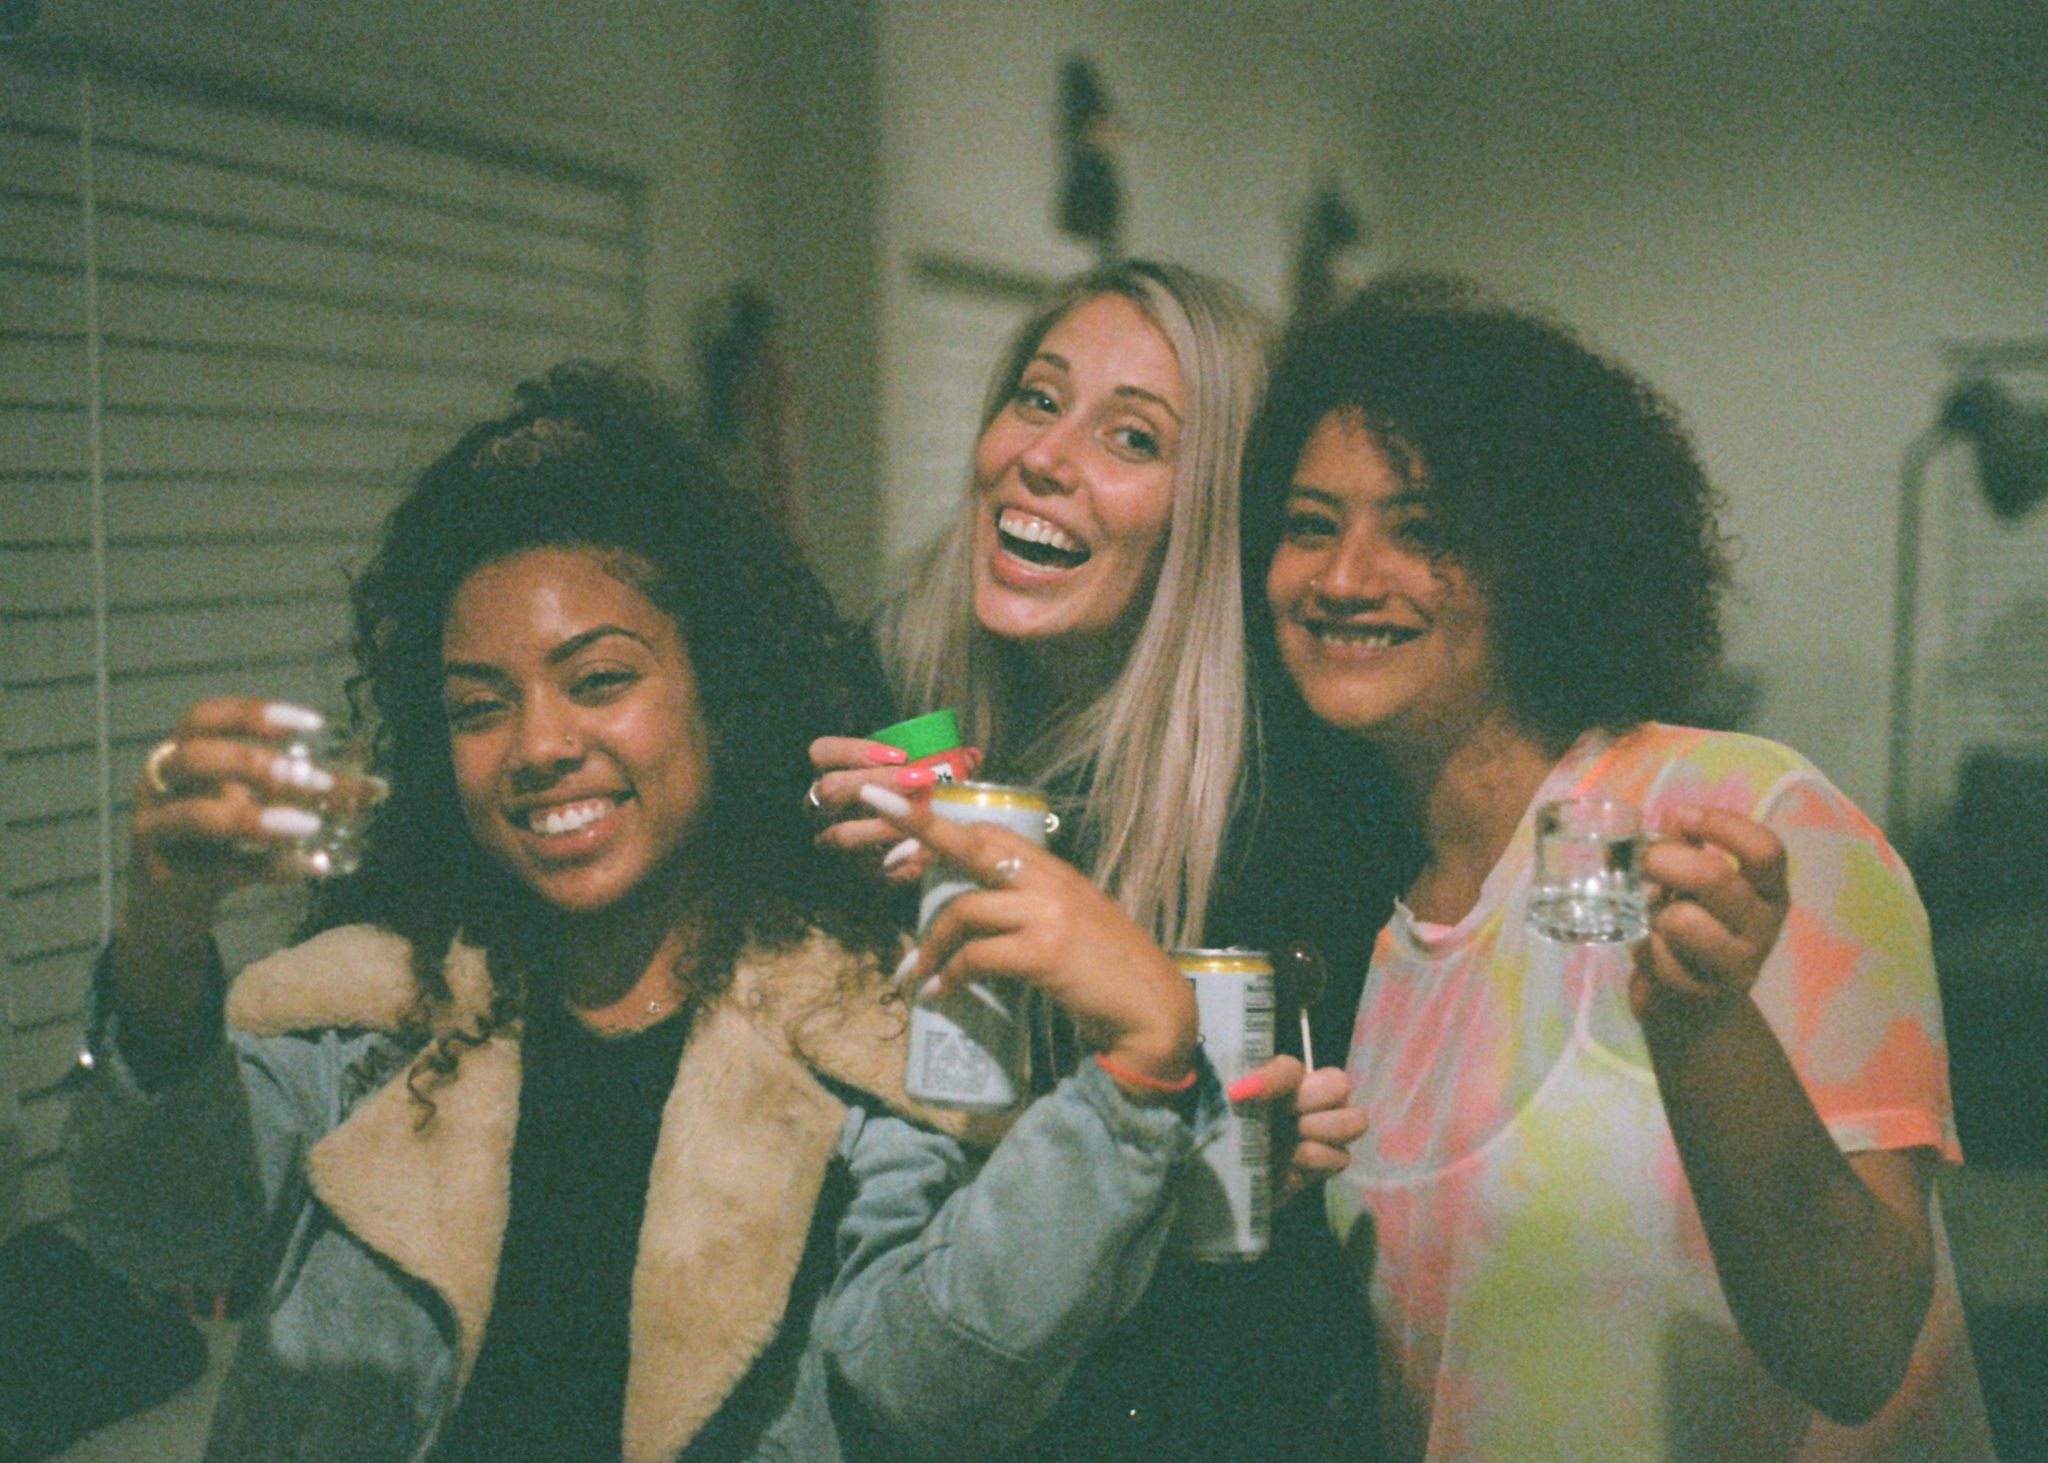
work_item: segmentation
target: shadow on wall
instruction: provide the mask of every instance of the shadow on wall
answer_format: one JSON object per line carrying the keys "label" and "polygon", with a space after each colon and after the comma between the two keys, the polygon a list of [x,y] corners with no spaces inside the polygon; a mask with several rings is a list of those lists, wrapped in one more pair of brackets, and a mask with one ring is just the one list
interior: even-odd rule
{"label": "shadow on wall", "polygon": [[[2017,1242],[2020,1255],[2039,1242],[2040,1206],[2028,1196],[2048,1195],[2048,758],[1978,748],[1964,759],[1948,816],[1917,851],[1914,866],[1933,924],[1958,1128],[1969,1170],[1984,1176],[1984,1210],[1973,1222],[1996,1228],[1987,1257]],[[2048,1458],[2048,1293],[2030,1293],[2007,1275],[1989,1275],[1959,1243],[1958,1274],[1987,1404],[2005,1463]]]}

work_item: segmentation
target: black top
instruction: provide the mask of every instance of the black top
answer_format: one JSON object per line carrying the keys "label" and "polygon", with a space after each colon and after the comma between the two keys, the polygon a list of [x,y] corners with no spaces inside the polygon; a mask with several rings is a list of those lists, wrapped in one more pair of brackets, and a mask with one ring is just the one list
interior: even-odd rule
{"label": "black top", "polygon": [[[1377,1456],[1371,1326],[1354,1261],[1346,1258],[1329,1232],[1319,1191],[1301,1194],[1274,1215],[1269,1251],[1255,1262],[1215,1263],[1164,1257],[1136,1308],[1078,1367],[1046,1423],[1009,1456],[1016,1462],[1312,1463]],[[1339,743],[1318,738],[1268,773],[1235,823],[1206,922],[1205,941],[1274,951],[1294,942],[1314,946],[1328,965],[1328,982],[1309,1013],[1318,1065],[1342,1065],[1375,937],[1414,868],[1415,845],[1401,830],[1389,790],[1375,765]],[[1283,980],[1278,996],[1277,1047],[1300,1056],[1300,1007]],[[1087,851],[1069,846],[1055,850],[1086,868]],[[1067,1071],[1074,1056],[1061,1050],[1050,1065]]]}
{"label": "black top", "polygon": [[632,1276],[663,1105],[674,1083],[688,1023],[679,1016],[623,1038],[594,1035],[558,1004],[541,1001],[522,1038],[520,1106],[511,1164],[509,1213],[490,1317],[479,1357],[455,1413],[431,1456],[435,1463],[481,1463],[485,1460],[546,1460],[550,1463],[595,1463],[620,1457]]}

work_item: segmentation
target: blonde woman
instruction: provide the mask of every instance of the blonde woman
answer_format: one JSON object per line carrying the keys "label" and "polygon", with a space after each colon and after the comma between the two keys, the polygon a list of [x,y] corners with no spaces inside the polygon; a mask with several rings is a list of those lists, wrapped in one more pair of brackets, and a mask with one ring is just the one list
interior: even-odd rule
{"label": "blonde woman", "polygon": [[[1078,277],[1020,331],[999,361],[986,401],[960,513],[880,620],[878,646],[905,715],[952,707],[968,742],[987,753],[981,776],[1045,788],[1064,822],[1057,849],[1162,947],[1266,941],[1284,933],[1232,865],[1242,845],[1253,727],[1246,681],[1238,536],[1239,467],[1266,375],[1266,327],[1232,287],[1176,265],[1129,261]],[[1024,1456],[1287,1456],[1271,1428],[1299,1426],[1331,1379],[1298,1345],[1275,1362],[1280,1334],[1317,1309],[1295,1257],[1230,1273],[1168,1261],[1121,1338],[1085,1365]],[[811,745],[816,778],[805,801],[830,822],[818,836],[826,847],[881,852],[886,876],[907,883],[922,871],[926,849],[859,803],[863,787],[904,794],[930,783],[929,769],[901,767],[902,753],[863,739],[831,736]],[[1335,1069],[1307,1076],[1291,1057],[1277,1060],[1256,1085],[1303,1116],[1291,1182],[1341,1166],[1344,1134],[1355,1131]],[[1054,1032],[1046,1077],[1070,1083],[1084,1041]],[[1174,1326],[1175,1345],[1158,1345],[1159,1326]]]}
{"label": "blonde woman", "polygon": [[[885,610],[877,638],[906,712],[952,706],[971,745],[987,750],[989,776],[1048,787],[1067,807],[1070,852],[1143,928],[1168,944],[1200,944],[1250,736],[1236,543],[1238,465],[1265,374],[1265,326],[1229,286],[1177,266],[1131,262],[1080,276],[1019,332],[999,364],[986,399],[963,511],[928,550],[910,587]],[[887,750],[857,739],[827,738],[814,745],[814,802],[831,813],[850,808],[865,780],[914,791],[919,769],[890,774]],[[898,835],[877,819],[835,822],[820,840],[845,849],[893,843]],[[904,854],[889,870],[901,882],[915,878],[921,861]]]}

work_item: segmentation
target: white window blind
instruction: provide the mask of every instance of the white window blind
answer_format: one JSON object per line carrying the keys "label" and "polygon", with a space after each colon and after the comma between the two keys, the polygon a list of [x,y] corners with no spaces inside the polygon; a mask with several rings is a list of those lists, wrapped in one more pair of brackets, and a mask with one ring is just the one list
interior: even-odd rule
{"label": "white window blind", "polygon": [[[259,694],[337,706],[346,669],[346,574],[403,482],[465,425],[508,404],[511,385],[566,357],[638,358],[643,314],[639,186],[630,178],[262,99],[95,72],[89,65],[0,54],[0,712],[0,879],[4,879],[5,1025],[0,1030],[0,1194],[0,1230],[66,1207],[58,1150],[67,1074],[79,1037],[84,976],[117,900],[134,773],[147,749],[199,694]],[[222,922],[230,968],[278,942],[296,913],[288,894],[237,898]]]}

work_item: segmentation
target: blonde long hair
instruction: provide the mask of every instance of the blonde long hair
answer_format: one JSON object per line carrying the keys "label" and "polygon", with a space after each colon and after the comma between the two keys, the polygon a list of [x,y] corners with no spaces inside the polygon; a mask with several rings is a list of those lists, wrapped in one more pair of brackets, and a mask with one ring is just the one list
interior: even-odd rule
{"label": "blonde long hair", "polygon": [[909,587],[883,613],[879,636],[884,663],[909,712],[952,705],[969,740],[989,752],[991,774],[1053,788],[1086,786],[1086,805],[1067,814],[1079,848],[1092,852],[1091,875],[1141,926],[1168,945],[1198,945],[1254,730],[1245,667],[1239,537],[1240,474],[1247,437],[1265,381],[1269,332],[1235,288],[1169,263],[1127,261],[1076,277],[1018,333],[999,362],[980,416],[983,430],[1003,408],[1045,335],[1072,309],[1101,294],[1131,299],[1172,347],[1180,367],[1187,411],[1163,558],[1149,607],[1121,669],[1085,705],[1064,708],[1044,727],[1022,728],[1015,703],[1021,652],[980,627],[974,614],[972,568],[976,502],[971,480],[963,511],[925,552]]}

